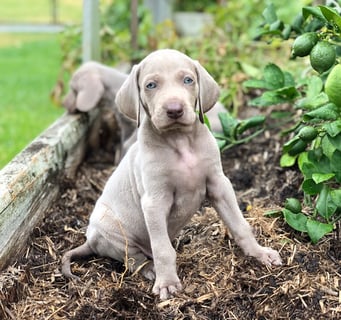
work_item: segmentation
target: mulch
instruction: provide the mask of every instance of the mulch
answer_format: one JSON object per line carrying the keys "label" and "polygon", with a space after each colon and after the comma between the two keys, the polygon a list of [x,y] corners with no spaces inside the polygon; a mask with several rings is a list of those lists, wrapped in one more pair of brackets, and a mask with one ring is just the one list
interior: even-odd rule
{"label": "mulch", "polygon": [[89,215],[108,177],[114,169],[110,161],[105,162],[103,156],[89,157],[81,166],[75,179],[60,178],[61,191],[59,197],[52,205],[41,224],[35,228],[23,253],[15,263],[0,273],[0,319],[66,319],[70,320],[91,319],[300,319],[339,319],[341,314],[341,272],[340,227],[315,245],[310,244],[305,236],[290,229],[280,216],[270,217],[263,215],[269,210],[279,208],[287,196],[303,196],[297,191],[301,181],[296,169],[285,169],[279,167],[280,147],[280,137],[272,132],[267,131],[251,143],[231,149],[222,155],[224,169],[234,185],[241,209],[252,226],[260,243],[279,250],[284,262],[282,266],[270,268],[259,264],[255,259],[245,256],[236,245],[214,210],[208,205],[196,214],[174,242],[177,253],[178,273],[184,288],[178,295],[164,302],[150,292],[153,284],[138,274],[130,275],[122,263],[105,258],[92,257],[72,264],[72,271],[82,279],[78,282],[67,280],[60,273],[60,258],[65,251],[84,242]]}

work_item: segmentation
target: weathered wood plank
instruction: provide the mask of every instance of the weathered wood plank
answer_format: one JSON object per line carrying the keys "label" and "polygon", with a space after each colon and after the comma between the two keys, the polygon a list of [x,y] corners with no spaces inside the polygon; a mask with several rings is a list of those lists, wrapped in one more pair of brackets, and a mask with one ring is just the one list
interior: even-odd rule
{"label": "weathered wood plank", "polygon": [[96,111],[88,114],[64,115],[38,137],[0,171],[0,270],[13,260],[22,249],[34,227],[42,218],[59,191],[58,178],[67,171],[73,172],[80,161],[86,147],[86,136],[89,128],[99,113]]}

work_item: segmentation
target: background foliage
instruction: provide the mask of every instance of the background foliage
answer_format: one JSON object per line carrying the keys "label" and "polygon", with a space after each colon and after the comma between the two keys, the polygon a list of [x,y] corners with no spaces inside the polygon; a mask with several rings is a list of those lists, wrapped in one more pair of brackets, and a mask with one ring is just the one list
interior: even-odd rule
{"label": "background foliage", "polygon": [[[157,49],[169,47],[180,50],[201,62],[221,85],[223,89],[222,97],[225,104],[233,109],[235,115],[240,102],[237,97],[241,90],[239,73],[245,73],[249,75],[255,75],[260,67],[264,66],[264,54],[270,58],[277,55],[276,44],[269,45],[252,41],[257,27],[261,20],[261,14],[268,1],[262,0],[253,0],[227,1],[226,5],[220,6],[211,3],[218,3],[211,0],[207,10],[213,15],[215,23],[212,27],[206,27],[203,36],[192,38],[184,38],[177,35],[173,22],[169,20],[154,27],[150,13],[143,6],[139,6],[138,17],[139,21],[138,42],[138,49],[132,50],[130,42],[130,18],[129,2],[121,0],[108,0],[102,3],[101,10],[101,59],[104,63],[114,66],[123,62],[137,62],[150,52]],[[67,30],[64,36],[62,45],[64,56],[63,70],[67,73],[71,73],[81,63],[80,44],[81,31],[78,26]],[[281,6],[280,15],[285,21],[294,12],[300,12],[300,0],[285,6]],[[276,0],[276,4],[281,2]]]}
{"label": "background foliage", "polygon": [[303,209],[298,199],[289,199],[282,213],[284,218],[291,227],[298,231],[307,233],[313,243],[317,242],[326,234],[332,231],[337,221],[341,219],[341,106],[340,59],[339,55],[341,46],[341,8],[337,2],[333,2],[331,6],[307,6],[302,8],[302,12],[296,16],[291,24],[286,24],[278,18],[274,5],[269,5],[263,12],[264,21],[259,30],[259,36],[271,41],[275,37],[286,40],[290,38],[295,38],[292,51],[292,57],[301,69],[306,65],[302,58],[297,58],[295,53],[299,52],[301,57],[309,56],[309,63],[301,77],[296,77],[291,73],[283,70],[275,64],[269,64],[265,67],[261,79],[253,79],[245,82],[244,86],[263,89],[263,93],[253,100],[249,103],[262,108],[278,104],[288,103],[294,107],[291,111],[282,115],[289,118],[294,121],[293,127],[282,133],[290,137],[283,147],[283,153],[280,164],[284,167],[291,167],[297,164],[303,178],[301,188],[304,194]]}

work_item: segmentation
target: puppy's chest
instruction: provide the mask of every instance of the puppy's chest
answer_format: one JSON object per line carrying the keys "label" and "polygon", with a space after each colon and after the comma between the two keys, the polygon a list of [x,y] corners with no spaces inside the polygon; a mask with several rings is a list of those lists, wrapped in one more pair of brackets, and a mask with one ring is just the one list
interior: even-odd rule
{"label": "puppy's chest", "polygon": [[187,150],[183,150],[177,153],[176,156],[170,166],[170,174],[175,188],[183,191],[187,191],[198,190],[201,188],[205,188],[206,172],[203,162],[199,154],[192,151]]}

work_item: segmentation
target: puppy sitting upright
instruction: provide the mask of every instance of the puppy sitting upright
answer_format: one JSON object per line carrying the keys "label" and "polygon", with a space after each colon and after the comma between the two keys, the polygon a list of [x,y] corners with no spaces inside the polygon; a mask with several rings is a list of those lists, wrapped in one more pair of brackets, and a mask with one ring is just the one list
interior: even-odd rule
{"label": "puppy sitting upright", "polygon": [[215,139],[203,123],[203,113],[208,111],[216,103],[219,93],[218,85],[201,65],[178,51],[166,49],[157,51],[149,55],[135,67],[117,94],[116,103],[122,113],[140,123],[137,142],[133,144],[115,171],[109,179],[92,213],[87,231],[87,241],[82,245],[66,253],[62,260],[62,271],[65,276],[73,277],[70,268],[70,260],[92,254],[109,257],[121,261],[128,259],[129,269],[133,271],[144,265],[141,269],[142,274],[149,279],[154,280],[153,292],[163,300],[182,288],[176,269],[176,254],[171,242],[199,208],[204,199],[208,197],[238,244],[246,254],[256,257],[260,262],[269,265],[281,265],[281,260],[277,251],[259,245],[253,235],[250,227],[239,209],[231,183],[223,173],[219,151]]}

